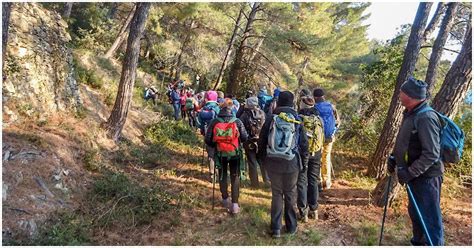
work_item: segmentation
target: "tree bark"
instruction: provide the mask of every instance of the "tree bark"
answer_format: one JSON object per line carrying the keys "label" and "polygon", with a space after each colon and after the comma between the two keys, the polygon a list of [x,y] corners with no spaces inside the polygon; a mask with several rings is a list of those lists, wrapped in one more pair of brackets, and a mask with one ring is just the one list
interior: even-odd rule
{"label": "tree bark", "polygon": [[467,93],[471,89],[472,79],[472,28],[469,24],[466,32],[465,39],[460,53],[457,57],[445,78],[440,90],[434,99],[432,104],[433,108],[451,118],[454,118],[457,112],[458,108],[462,103]]}
{"label": "tree bark", "polygon": [[129,37],[128,37],[126,53],[122,65],[122,70],[120,82],[117,95],[112,112],[106,124],[106,129],[111,136],[116,142],[119,139],[128,114],[128,111],[132,101],[133,91],[136,75],[136,71],[140,49],[140,43],[151,3],[148,2],[144,3],[136,3],[136,10],[130,25]]}
{"label": "tree bark", "polygon": [[176,67],[176,71],[174,79],[177,80],[179,80],[181,72],[182,60],[182,56],[183,58],[184,51],[187,47],[191,39],[192,33],[193,32],[191,32],[194,27],[195,23],[195,20],[191,20],[191,21],[188,27],[188,32],[187,32],[184,40],[181,47],[180,52],[177,59]]}
{"label": "tree bark", "polygon": [[120,46],[125,39],[126,39],[128,30],[133,17],[134,17],[134,13],[136,9],[135,5],[130,12],[127,18],[118,33],[117,37],[112,45],[109,49],[105,54],[104,56],[105,58],[109,58],[113,57],[116,51]]}
{"label": "tree bark", "polygon": [[253,5],[248,17],[246,26],[243,33],[240,43],[235,55],[234,62],[231,68],[229,81],[227,86],[226,93],[230,95],[235,95],[240,85],[241,81],[243,81],[242,72],[242,67],[244,53],[244,49],[247,45],[247,40],[252,30],[252,25],[255,19],[256,15],[261,3],[255,2]]}
{"label": "tree bark", "polygon": [[402,117],[402,107],[398,99],[399,90],[402,85],[414,71],[419,54],[424,30],[432,3],[426,2],[419,3],[419,5],[415,19],[412,26],[406,49],[405,50],[403,62],[396,80],[396,85],[392,97],[391,102],[383,128],[374,154],[371,159],[368,170],[368,174],[378,179],[382,178],[386,171],[386,160],[394,145],[395,139]]}
{"label": "tree bark", "polygon": [[69,18],[69,17],[71,13],[73,2],[66,2],[63,9],[62,18],[65,19]]}
{"label": "tree bark", "polygon": [[232,47],[234,43],[237,36],[239,26],[244,9],[244,5],[243,5],[240,10],[237,18],[231,38],[230,38],[223,62],[222,62],[218,77],[214,86],[213,89],[216,90],[218,89],[222,81],[224,72],[227,66],[229,58],[230,58],[232,51]]}
{"label": "tree bark", "polygon": [[452,2],[448,4],[446,12],[444,16],[436,39],[434,43],[430,58],[426,76],[425,81],[428,85],[427,89],[428,97],[430,97],[436,83],[436,79],[437,71],[441,57],[443,52],[443,48],[446,42],[452,27],[454,18],[459,5],[460,4],[456,2]]}
{"label": "tree bark", "polygon": [[305,71],[309,63],[309,57],[305,56],[304,60],[302,64],[301,69],[298,73],[298,85],[295,93],[296,101],[296,109],[298,109],[300,104],[301,97],[300,96],[300,92],[304,83],[304,77]]}
{"label": "tree bark", "polygon": [[5,60],[6,56],[6,51],[8,40],[8,30],[10,18],[10,16],[12,4],[11,2],[3,2],[2,5],[2,64],[4,65]]}
{"label": "tree bark", "polygon": [[427,26],[423,35],[423,43],[428,39],[431,34],[435,29],[441,19],[441,17],[444,11],[445,11],[446,3],[440,2],[439,2],[436,10],[434,15],[431,20]]}

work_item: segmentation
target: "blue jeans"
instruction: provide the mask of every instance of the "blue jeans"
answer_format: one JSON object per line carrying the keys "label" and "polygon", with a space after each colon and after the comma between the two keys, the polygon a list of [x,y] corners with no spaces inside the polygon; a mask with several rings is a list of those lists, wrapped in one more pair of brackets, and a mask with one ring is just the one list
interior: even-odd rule
{"label": "blue jeans", "polygon": [[[413,180],[408,184],[410,186],[415,199],[427,228],[429,234],[434,246],[444,246],[444,238],[443,225],[440,206],[440,201],[441,187],[443,179],[441,175],[437,177],[427,178],[420,177]],[[412,222],[413,232],[413,237],[410,242],[414,245],[429,245],[429,242],[425,234],[423,227],[420,221],[415,207],[412,202],[411,198],[409,196],[408,212]]]}
{"label": "blue jeans", "polygon": [[307,170],[299,173],[297,187],[298,191],[297,206],[301,213],[309,207],[311,211],[318,210],[318,203],[319,193],[318,184],[320,180],[319,176],[321,167],[321,151],[315,152],[315,156],[310,156],[308,163]]}
{"label": "blue jeans", "polygon": [[173,103],[174,115],[175,120],[181,119],[180,118],[181,106],[179,102],[177,103]]}

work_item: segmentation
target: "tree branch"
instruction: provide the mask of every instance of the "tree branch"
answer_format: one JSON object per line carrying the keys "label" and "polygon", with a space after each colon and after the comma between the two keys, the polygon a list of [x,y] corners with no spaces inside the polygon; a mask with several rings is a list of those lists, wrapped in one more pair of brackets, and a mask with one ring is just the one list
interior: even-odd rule
{"label": "tree branch", "polygon": [[245,46],[242,47],[244,48],[248,48],[252,50],[260,55],[268,61],[272,66],[273,68],[274,66],[271,60],[266,56],[264,54],[250,46],[245,45]]}
{"label": "tree branch", "polygon": [[[449,51],[454,53],[458,54],[461,52],[458,51],[446,48],[443,47],[443,50]],[[431,48],[434,46],[421,46],[420,49],[427,48]]]}

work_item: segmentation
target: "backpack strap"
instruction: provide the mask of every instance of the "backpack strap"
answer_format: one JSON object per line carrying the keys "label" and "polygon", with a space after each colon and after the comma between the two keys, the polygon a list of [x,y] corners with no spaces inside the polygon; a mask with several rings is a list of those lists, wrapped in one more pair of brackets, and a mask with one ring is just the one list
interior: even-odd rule
{"label": "backpack strap", "polygon": [[415,130],[418,130],[418,117],[420,114],[430,111],[434,111],[437,115],[437,111],[435,111],[431,106],[427,106],[417,112],[415,115],[414,120],[414,124]]}

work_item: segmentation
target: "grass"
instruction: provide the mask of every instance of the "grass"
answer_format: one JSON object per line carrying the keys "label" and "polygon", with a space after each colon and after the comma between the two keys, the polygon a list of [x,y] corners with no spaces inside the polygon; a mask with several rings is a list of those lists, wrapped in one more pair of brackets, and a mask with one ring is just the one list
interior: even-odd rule
{"label": "grass", "polygon": [[366,246],[371,246],[378,245],[379,235],[379,225],[378,225],[374,223],[363,221],[363,222],[354,226],[354,231],[356,235],[357,244],[359,245]]}
{"label": "grass", "polygon": [[339,176],[341,179],[345,180],[349,183],[351,187],[356,188],[358,188],[370,191],[374,189],[377,183],[377,181],[373,178],[365,176],[362,171],[356,171],[351,169],[349,170],[343,170]]}

